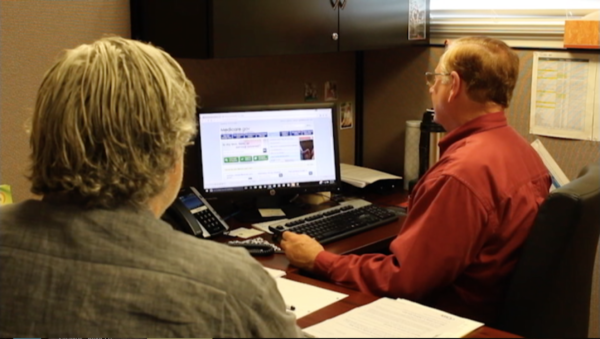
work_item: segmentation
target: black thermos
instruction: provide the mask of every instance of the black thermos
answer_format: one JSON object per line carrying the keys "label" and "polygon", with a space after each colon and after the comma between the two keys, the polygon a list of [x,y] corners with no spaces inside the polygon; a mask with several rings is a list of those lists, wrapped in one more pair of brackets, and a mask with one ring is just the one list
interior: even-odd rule
{"label": "black thermos", "polygon": [[439,158],[439,152],[438,141],[444,136],[445,132],[443,127],[433,121],[434,113],[434,109],[427,109],[423,114],[422,120],[420,126],[419,155],[419,179]]}

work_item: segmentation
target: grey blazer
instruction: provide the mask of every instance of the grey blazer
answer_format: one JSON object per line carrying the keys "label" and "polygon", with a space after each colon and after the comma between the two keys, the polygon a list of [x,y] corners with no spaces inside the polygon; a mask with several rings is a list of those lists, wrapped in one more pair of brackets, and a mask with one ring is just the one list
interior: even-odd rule
{"label": "grey blazer", "polygon": [[207,240],[201,240],[174,230],[167,224],[155,218],[149,211],[86,209],[76,206],[43,201],[30,200],[17,204],[0,207],[0,333],[2,337],[277,337],[302,337],[294,316],[286,312],[284,303],[274,281],[244,249],[234,248]]}

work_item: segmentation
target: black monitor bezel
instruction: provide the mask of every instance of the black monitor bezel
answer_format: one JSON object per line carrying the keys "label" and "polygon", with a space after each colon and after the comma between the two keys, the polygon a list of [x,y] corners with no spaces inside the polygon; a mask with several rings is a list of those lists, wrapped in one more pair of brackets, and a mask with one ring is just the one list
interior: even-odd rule
{"label": "black monitor bezel", "polygon": [[[337,192],[341,191],[342,185],[339,156],[339,134],[337,125],[338,117],[338,111],[336,103],[296,103],[298,104],[263,105],[229,106],[209,108],[199,108],[196,115],[196,119],[198,126],[198,131],[195,142],[197,151],[198,171],[197,175],[198,191],[204,196],[208,198],[219,199],[230,199],[241,198],[245,199],[252,196],[260,197],[263,196],[280,196],[324,192]],[[332,129],[334,141],[335,173],[335,179],[333,183],[327,184],[303,184],[293,187],[277,187],[258,189],[237,190],[225,191],[207,191],[204,186],[202,147],[202,137],[200,131],[200,114],[206,114],[249,111],[311,109],[312,108],[330,108],[332,111]]]}

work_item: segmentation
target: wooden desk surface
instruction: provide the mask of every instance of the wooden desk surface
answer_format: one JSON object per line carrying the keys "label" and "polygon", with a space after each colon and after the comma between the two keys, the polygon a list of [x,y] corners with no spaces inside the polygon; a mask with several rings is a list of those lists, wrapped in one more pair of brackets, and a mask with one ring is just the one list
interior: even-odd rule
{"label": "wooden desk surface", "polygon": [[[325,281],[312,278],[301,272],[295,267],[290,264],[284,254],[276,254],[268,257],[254,257],[264,266],[275,269],[286,271],[285,278],[343,293],[349,296],[341,300],[299,319],[298,324],[302,329],[334,317],[359,306],[365,305],[379,298]],[[397,221],[324,245],[325,250],[338,254],[357,253],[355,254],[365,253],[387,248],[389,244],[397,235],[405,218],[401,216]],[[521,338],[516,335],[489,327],[483,326],[469,334],[465,338]],[[396,205],[406,200],[406,195],[401,192],[385,196],[370,196],[365,198],[374,203]],[[227,241],[232,239],[220,237],[217,241]],[[234,222],[232,228],[249,225],[241,225]],[[270,235],[263,235],[264,239],[271,240]]]}

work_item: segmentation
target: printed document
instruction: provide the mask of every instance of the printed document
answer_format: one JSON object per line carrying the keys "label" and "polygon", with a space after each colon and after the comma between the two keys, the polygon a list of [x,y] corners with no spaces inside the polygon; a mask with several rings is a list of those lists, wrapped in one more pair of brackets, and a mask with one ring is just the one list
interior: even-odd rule
{"label": "printed document", "polygon": [[600,102],[598,93],[600,92],[600,71],[598,55],[587,53],[553,52],[535,52],[533,61],[532,80],[530,126],[530,134],[585,140],[599,140],[600,134]]}
{"label": "printed document", "polygon": [[394,337],[399,338],[404,337],[408,338],[461,337],[484,325],[482,323],[453,315],[445,312],[403,299],[381,298],[369,304],[354,309],[341,315],[305,329],[303,331],[316,337],[356,338],[375,338]]}

